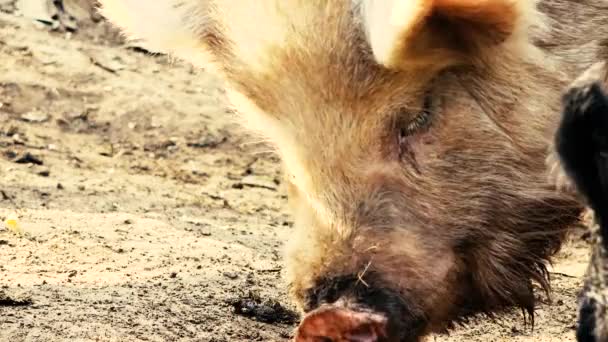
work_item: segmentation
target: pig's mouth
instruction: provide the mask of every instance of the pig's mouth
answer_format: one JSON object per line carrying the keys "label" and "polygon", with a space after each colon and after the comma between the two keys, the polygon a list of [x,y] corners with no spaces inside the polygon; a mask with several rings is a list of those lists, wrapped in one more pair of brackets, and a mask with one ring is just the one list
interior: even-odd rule
{"label": "pig's mouth", "polygon": [[411,342],[418,341],[423,334],[428,322],[423,313],[406,301],[404,296],[397,293],[393,290],[382,286],[380,281],[369,281],[367,275],[365,283],[353,276],[343,276],[323,280],[315,287],[309,291],[305,316],[297,329],[295,342]]}

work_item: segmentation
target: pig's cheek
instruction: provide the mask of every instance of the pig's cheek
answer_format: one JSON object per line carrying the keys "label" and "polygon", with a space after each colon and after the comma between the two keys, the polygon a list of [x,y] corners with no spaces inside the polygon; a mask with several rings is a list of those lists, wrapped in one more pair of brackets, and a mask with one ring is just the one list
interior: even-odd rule
{"label": "pig's cheek", "polygon": [[413,292],[421,295],[418,299],[426,302],[424,306],[431,307],[446,302],[445,298],[449,298],[449,294],[455,273],[459,268],[459,261],[453,251],[447,246],[422,238],[423,233],[419,230],[407,229],[395,229],[379,234],[377,228],[360,229],[358,236],[353,240],[353,248],[356,255],[369,255],[362,260],[370,259],[375,271],[383,275],[383,279],[388,283],[398,287],[405,292]]}

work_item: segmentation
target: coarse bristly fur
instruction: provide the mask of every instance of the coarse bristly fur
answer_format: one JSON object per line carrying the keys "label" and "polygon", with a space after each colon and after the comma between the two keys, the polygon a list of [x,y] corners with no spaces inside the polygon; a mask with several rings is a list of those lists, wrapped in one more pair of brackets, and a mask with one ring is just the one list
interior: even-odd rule
{"label": "coarse bristly fur", "polygon": [[591,259],[587,271],[584,287],[579,299],[580,303],[577,333],[577,340],[581,342],[599,342],[608,341],[608,187],[608,97],[606,91],[608,87],[608,63],[600,62],[592,67],[574,82],[564,97],[563,117],[556,135],[556,150],[563,165],[563,169],[572,180],[575,189],[583,195],[594,215],[591,227],[592,245]]}
{"label": "coarse bristly fur", "polygon": [[[569,226],[578,219],[582,206],[576,196],[558,190],[547,180],[545,161],[558,123],[561,93],[569,82],[595,61],[603,39],[608,38],[608,2],[603,0],[384,0],[204,0],[101,0],[103,14],[133,38],[146,40],[149,45],[217,73],[227,81],[230,99],[240,113],[243,126],[268,138],[282,159],[297,227],[286,249],[285,270],[291,296],[305,314],[329,306],[344,306],[334,314],[351,321],[373,319],[377,314],[347,314],[351,311],[374,311],[388,316],[386,341],[408,341],[445,328],[449,323],[479,312],[491,313],[514,304],[534,313],[533,282],[549,288],[545,264],[559,248]],[[299,336],[308,336],[307,328],[330,331],[321,325],[329,310],[302,324]],[[335,335],[330,340],[341,341],[350,338]],[[384,334],[375,328],[365,333]]]}

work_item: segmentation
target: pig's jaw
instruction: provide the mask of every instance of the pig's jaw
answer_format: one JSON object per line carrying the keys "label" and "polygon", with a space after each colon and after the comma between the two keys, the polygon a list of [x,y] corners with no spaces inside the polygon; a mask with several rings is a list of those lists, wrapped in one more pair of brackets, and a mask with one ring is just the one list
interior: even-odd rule
{"label": "pig's jaw", "polygon": [[416,342],[426,333],[428,323],[423,312],[414,305],[407,302],[404,296],[389,288],[370,283],[364,283],[355,276],[341,276],[322,280],[309,293],[305,309],[306,313],[296,333],[296,342]]}

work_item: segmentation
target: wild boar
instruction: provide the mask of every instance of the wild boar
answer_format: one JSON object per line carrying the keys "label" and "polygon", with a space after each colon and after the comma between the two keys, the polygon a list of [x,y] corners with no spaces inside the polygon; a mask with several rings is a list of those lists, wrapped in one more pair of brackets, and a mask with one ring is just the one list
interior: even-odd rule
{"label": "wild boar", "polygon": [[581,342],[593,342],[608,341],[608,179],[608,96],[605,91],[608,87],[608,63],[599,62],[576,80],[564,97],[564,108],[562,121],[557,132],[555,144],[563,169],[572,180],[574,186],[584,197],[594,216],[591,230],[592,242],[592,251],[583,290],[580,296],[579,318],[577,332],[577,340]]}
{"label": "wild boar", "polygon": [[281,158],[296,226],[285,252],[285,275],[291,297],[305,315],[295,335],[296,341],[415,341],[432,332],[441,331],[470,314],[494,312],[514,305],[534,314],[534,282],[549,290],[546,263],[559,248],[570,225],[577,220],[583,206],[577,197],[556,190],[546,177],[546,160],[559,120],[561,94],[570,79],[589,66],[608,31],[608,3],[600,0],[329,0],[101,0],[103,14],[133,38],[145,40],[147,45],[217,73],[226,81],[230,101],[237,109],[244,127],[268,140]]}

